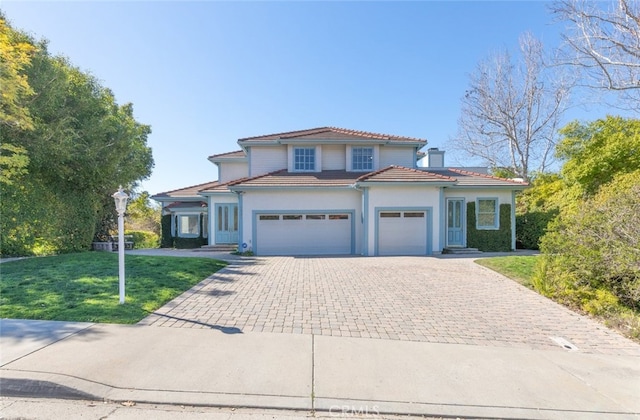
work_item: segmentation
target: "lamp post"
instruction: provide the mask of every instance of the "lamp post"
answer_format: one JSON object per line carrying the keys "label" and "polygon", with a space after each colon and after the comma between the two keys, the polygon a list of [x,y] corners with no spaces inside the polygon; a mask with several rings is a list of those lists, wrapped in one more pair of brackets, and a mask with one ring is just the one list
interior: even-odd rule
{"label": "lamp post", "polygon": [[115,193],[112,196],[115,202],[115,207],[118,214],[118,240],[119,262],[119,304],[123,304],[125,300],[125,277],[124,254],[124,214],[126,210],[127,202],[129,196],[123,191],[122,186],[119,186],[119,190]]}

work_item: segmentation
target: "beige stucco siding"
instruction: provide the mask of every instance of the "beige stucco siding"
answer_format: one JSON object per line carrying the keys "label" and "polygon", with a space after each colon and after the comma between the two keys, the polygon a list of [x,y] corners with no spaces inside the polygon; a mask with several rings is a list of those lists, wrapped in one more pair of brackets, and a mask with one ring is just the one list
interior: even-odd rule
{"label": "beige stucco siding", "polygon": [[248,162],[223,162],[219,164],[219,179],[220,183],[224,183],[245,177],[247,177],[249,174]]}
{"label": "beige stucco siding", "polygon": [[322,145],[322,170],[346,170],[346,158],[345,145]]}
{"label": "beige stucco siding", "polygon": [[249,176],[255,176],[287,168],[287,146],[251,146],[249,150],[249,162],[251,166],[249,172]]}
{"label": "beige stucco siding", "polygon": [[415,166],[415,149],[410,147],[386,146],[379,147],[379,168],[384,168],[391,165],[403,166],[411,168]]}

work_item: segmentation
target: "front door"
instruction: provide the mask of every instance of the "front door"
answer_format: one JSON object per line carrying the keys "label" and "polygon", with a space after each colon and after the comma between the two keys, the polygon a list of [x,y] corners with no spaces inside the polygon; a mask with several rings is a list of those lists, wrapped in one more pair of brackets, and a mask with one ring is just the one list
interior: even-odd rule
{"label": "front door", "polygon": [[447,246],[464,246],[463,223],[464,218],[463,215],[464,199],[447,199]]}
{"label": "front door", "polygon": [[216,219],[215,240],[216,244],[234,244],[238,242],[238,204],[216,204]]}

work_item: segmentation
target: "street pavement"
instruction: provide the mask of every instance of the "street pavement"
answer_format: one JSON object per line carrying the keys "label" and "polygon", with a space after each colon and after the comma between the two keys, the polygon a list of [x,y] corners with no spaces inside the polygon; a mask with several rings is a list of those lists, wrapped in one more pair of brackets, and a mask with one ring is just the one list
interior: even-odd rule
{"label": "street pavement", "polygon": [[[593,322],[576,315],[517,285],[517,293],[510,289],[514,283],[462,259],[431,258],[413,259],[326,258],[292,259],[271,258],[238,261],[217,275],[233,277],[215,280],[215,291],[234,284],[233,293],[214,294],[201,283],[167,309],[186,308],[190,298],[194,311],[190,320],[184,312],[153,315],[139,325],[78,324],[49,321],[0,320],[0,406],[4,416],[25,417],[28,410],[24,398],[36,396],[131,404],[170,404],[176,406],[211,406],[290,410],[274,412],[271,418],[313,414],[374,417],[386,413],[471,418],[578,419],[640,419],[640,346]],[[406,299],[406,311],[398,304],[378,307],[380,328],[402,328],[395,320],[397,310],[405,323],[420,323],[444,310],[442,299],[449,299],[449,315],[456,321],[439,330],[434,327],[432,341],[414,337],[364,337],[370,326],[356,323],[360,336],[351,333],[348,314],[360,289],[354,289],[355,273],[333,279],[335,299],[340,306],[324,308],[342,315],[345,320],[314,331],[313,317],[306,332],[304,317],[291,316],[292,320],[301,319],[301,331],[284,331],[288,311],[279,314],[278,306],[296,305],[296,299],[288,303],[285,288],[274,280],[286,276],[300,279],[301,298],[311,314],[333,272],[328,270],[327,278],[313,280],[306,270],[334,264],[335,260],[350,261],[352,266],[396,267],[377,278],[363,271],[358,278],[378,288],[367,300],[386,292],[385,299],[364,301],[354,313],[367,320],[378,306]],[[283,330],[259,331],[247,322],[222,322],[223,318],[194,316],[204,303],[192,300],[203,295],[229,301],[223,307],[211,300],[212,311],[234,313],[234,298],[256,287],[275,311],[266,314],[283,320]],[[510,310],[523,334],[473,342],[469,331],[481,331],[485,322],[502,329],[497,317],[479,317],[477,308],[466,311],[463,305],[474,297],[455,298],[456,293],[480,293],[483,288],[473,283],[479,278],[492,293],[500,292],[508,298],[475,296],[488,313],[494,310],[507,317]],[[424,289],[438,297],[428,302],[435,312],[421,313],[416,308],[426,299],[407,271],[423,270]],[[532,318],[533,330],[520,322],[531,310],[550,311],[556,328]],[[406,280],[396,284],[396,288],[410,287],[411,293],[400,295],[381,285],[383,277],[393,271]],[[448,270],[453,284],[439,290],[432,274]],[[547,337],[550,345],[542,343],[540,336],[567,338],[567,348]],[[158,319],[182,318],[183,324],[157,325]],[[132,411],[116,411],[112,418],[134,418]],[[260,282],[267,282],[278,292],[270,296]],[[516,297],[523,314],[506,302]],[[472,285],[467,290],[458,285],[458,276]],[[454,330],[466,320],[468,324],[458,335]],[[318,286],[306,295],[305,288],[314,283]],[[578,326],[583,329],[576,336],[569,333]],[[537,335],[531,341],[525,337],[533,331]],[[455,319],[456,311],[467,314]],[[458,339],[463,342],[448,342],[446,338]],[[257,308],[255,320],[263,316]]]}

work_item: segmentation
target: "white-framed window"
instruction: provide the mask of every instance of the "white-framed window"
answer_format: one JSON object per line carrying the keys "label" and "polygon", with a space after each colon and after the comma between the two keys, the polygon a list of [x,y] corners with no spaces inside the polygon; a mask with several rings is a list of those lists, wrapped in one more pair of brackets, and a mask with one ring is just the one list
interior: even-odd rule
{"label": "white-framed window", "polygon": [[373,170],[373,147],[352,147],[352,171],[369,171]]}
{"label": "white-framed window", "polygon": [[178,216],[178,237],[195,237],[199,236],[199,214],[183,214]]}
{"label": "white-framed window", "polygon": [[499,229],[499,215],[498,198],[476,198],[476,229]]}
{"label": "white-framed window", "polygon": [[294,163],[293,167],[295,171],[315,171],[316,155],[314,147],[295,147],[293,152]]}

